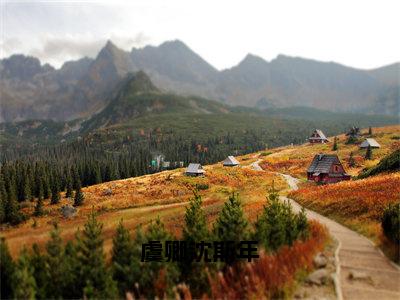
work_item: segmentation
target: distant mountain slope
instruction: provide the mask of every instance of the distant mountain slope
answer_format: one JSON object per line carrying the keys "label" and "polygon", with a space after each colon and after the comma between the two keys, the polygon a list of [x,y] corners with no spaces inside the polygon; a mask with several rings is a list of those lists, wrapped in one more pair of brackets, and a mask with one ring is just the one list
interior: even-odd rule
{"label": "distant mountain slope", "polygon": [[221,71],[217,70],[180,41],[166,42],[157,47],[149,46],[128,52],[117,48],[110,40],[94,59],[84,58],[78,61],[66,62],[61,69],[57,70],[48,65],[41,65],[38,59],[21,55],[16,55],[0,60],[0,87],[1,91],[0,122],[33,119],[69,120],[82,117],[86,118],[98,112],[107,105],[111,94],[119,83],[128,73],[142,70],[148,74],[157,87],[161,90],[184,95],[194,95],[217,100],[226,104],[265,108],[303,106],[335,111],[390,114],[395,115],[399,107],[399,63],[368,71],[351,68],[335,63],[329,63],[295,57],[279,56],[270,62],[249,53],[236,67]]}
{"label": "distant mountain slope", "polygon": [[156,116],[162,114],[170,113],[189,114],[197,113],[202,114],[206,114],[217,113],[221,114],[229,112],[229,107],[214,101],[207,100],[196,97],[185,97],[160,91],[151,81],[149,77],[142,70],[134,74],[129,73],[117,86],[107,106],[99,113],[95,115],[90,119],[82,124],[83,131],[88,131],[98,129],[117,124],[123,124],[148,115]]}

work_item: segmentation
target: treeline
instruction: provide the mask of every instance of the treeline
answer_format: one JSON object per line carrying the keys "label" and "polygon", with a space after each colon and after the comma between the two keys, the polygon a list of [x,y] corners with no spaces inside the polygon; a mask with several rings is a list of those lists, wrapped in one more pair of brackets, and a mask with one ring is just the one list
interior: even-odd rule
{"label": "treeline", "polygon": [[[1,239],[0,250],[0,266],[2,282],[1,289],[1,298],[30,299],[81,299],[106,299],[125,298],[128,292],[135,298],[169,298],[178,296],[180,293],[189,294],[196,298],[211,293],[210,284],[219,272],[229,272],[229,266],[243,264],[239,261],[215,262],[210,263],[189,261],[178,262],[164,260],[159,261],[141,262],[142,245],[151,241],[165,242],[176,238],[169,233],[160,219],[150,223],[146,230],[138,226],[134,238],[121,221],[114,236],[110,262],[106,261],[103,246],[102,224],[98,222],[93,211],[83,229],[77,232],[75,240],[64,243],[60,236],[60,229],[55,225],[43,252],[35,244],[31,250],[23,249],[16,261],[11,258],[5,241]],[[259,246],[272,254],[285,245],[290,246],[297,240],[307,240],[309,232],[309,226],[304,211],[298,214],[294,214],[289,204],[279,202],[277,193],[272,191],[263,212],[253,227],[246,218],[237,194],[232,194],[220,212],[212,228],[208,228],[201,198],[196,192],[186,209],[182,240],[188,243],[206,241],[231,241],[237,243],[251,239],[259,242]],[[196,248],[196,255],[199,255],[201,250]]]}
{"label": "treeline", "polygon": [[51,198],[53,204],[58,202],[62,191],[67,192],[67,197],[71,197],[71,190],[83,186],[88,186],[104,182],[138,176],[159,171],[161,166],[151,166],[151,160],[161,153],[166,161],[170,161],[172,168],[177,166],[179,162],[183,162],[185,166],[191,162],[199,162],[203,164],[213,163],[222,160],[227,155],[233,152],[239,154],[256,151],[263,149],[266,145],[259,140],[257,135],[249,132],[247,136],[241,139],[241,143],[231,134],[208,139],[203,142],[189,141],[181,137],[167,137],[161,138],[155,135],[133,141],[125,138],[119,140],[114,139],[108,143],[96,140],[92,137],[69,143],[61,144],[57,146],[35,148],[29,152],[25,149],[6,150],[2,155],[2,163],[0,167],[0,223],[16,224],[24,220],[24,216],[19,213],[19,204],[24,201],[37,201],[36,206],[41,206],[40,200]]}

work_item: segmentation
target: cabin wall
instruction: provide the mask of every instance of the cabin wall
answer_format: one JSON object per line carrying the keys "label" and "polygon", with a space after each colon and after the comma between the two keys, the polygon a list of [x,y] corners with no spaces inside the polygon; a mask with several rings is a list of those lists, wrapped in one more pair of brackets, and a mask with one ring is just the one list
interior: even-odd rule
{"label": "cabin wall", "polygon": [[312,175],[312,173],[307,173],[307,178],[309,181],[313,181],[317,183],[319,182],[322,183],[326,183],[326,184],[339,182],[341,181],[350,180],[350,176],[348,175],[343,175],[339,177],[332,177],[325,173],[326,174],[321,174],[317,176]]}
{"label": "cabin wall", "polygon": [[321,143],[322,144],[326,142],[322,139],[309,139],[309,142],[312,144]]}
{"label": "cabin wall", "polygon": [[340,164],[332,164],[332,165],[329,172],[331,174],[341,174],[345,173],[344,170],[343,166]]}

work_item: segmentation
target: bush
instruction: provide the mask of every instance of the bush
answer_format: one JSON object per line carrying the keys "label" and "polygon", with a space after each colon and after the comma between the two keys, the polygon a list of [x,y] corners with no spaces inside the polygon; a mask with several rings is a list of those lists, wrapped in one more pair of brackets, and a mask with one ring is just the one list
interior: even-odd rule
{"label": "bush", "polygon": [[294,213],[289,202],[285,202],[283,203],[279,201],[279,196],[273,189],[268,198],[268,204],[264,206],[264,209],[262,214],[255,224],[255,232],[254,236],[265,249],[271,252],[277,251],[281,246],[286,245],[290,246],[299,238],[306,238],[308,235],[308,223],[304,209],[298,214]]}
{"label": "bush", "polygon": [[383,214],[382,219],[381,225],[384,233],[387,238],[397,244],[400,244],[400,202],[399,202],[395,204],[389,204],[389,206],[385,209]]}
{"label": "bush", "polygon": [[395,172],[399,170],[400,168],[400,149],[398,149],[381,159],[379,163],[375,166],[371,168],[363,170],[358,177],[360,179],[375,175],[386,172]]}
{"label": "bush", "polygon": [[196,184],[196,189],[199,190],[205,190],[209,189],[209,185],[207,184]]}

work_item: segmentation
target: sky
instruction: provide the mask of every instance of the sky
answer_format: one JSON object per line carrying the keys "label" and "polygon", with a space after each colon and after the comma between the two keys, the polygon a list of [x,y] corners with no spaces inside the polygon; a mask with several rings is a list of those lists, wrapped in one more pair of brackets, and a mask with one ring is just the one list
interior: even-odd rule
{"label": "sky", "polygon": [[0,0],[0,57],[4,58],[16,53],[35,56],[43,62],[59,67],[67,60],[78,59],[84,56],[95,57],[107,40],[112,40],[115,45],[125,50],[148,45],[158,45],[164,41],[178,39],[182,41],[212,65],[219,69],[229,68],[237,64],[249,53],[255,54],[269,61],[281,54],[304,57],[324,61],[334,61],[345,65],[363,69],[370,69],[400,61],[400,17],[400,1],[396,0],[249,0],[241,1],[229,0],[148,0],[108,1],[104,0],[92,1],[20,1]]}

